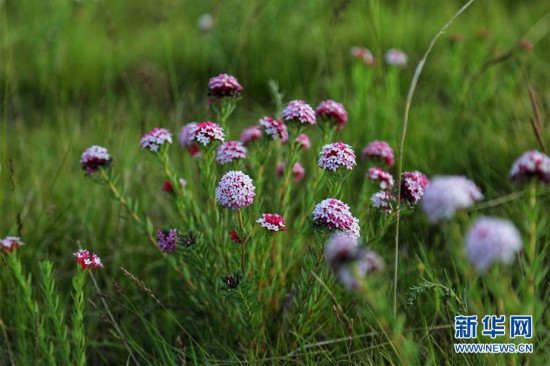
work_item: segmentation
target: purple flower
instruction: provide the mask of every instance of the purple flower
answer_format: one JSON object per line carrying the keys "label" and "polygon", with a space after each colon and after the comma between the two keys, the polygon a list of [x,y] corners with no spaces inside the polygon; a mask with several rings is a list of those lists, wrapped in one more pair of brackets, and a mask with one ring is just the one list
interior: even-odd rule
{"label": "purple flower", "polygon": [[310,148],[311,146],[311,142],[309,138],[306,134],[301,134],[296,138],[295,142],[303,149],[306,150]]}
{"label": "purple flower", "polygon": [[280,140],[284,144],[289,140],[289,136],[286,125],[282,121],[269,117],[263,117],[259,122],[260,125],[264,127],[266,135],[270,136],[273,140]]}
{"label": "purple flower", "polygon": [[219,182],[216,189],[216,197],[217,201],[222,207],[234,210],[239,210],[251,205],[253,202],[256,194],[252,179],[247,175],[240,171],[230,171],[224,175]]}
{"label": "purple flower", "polygon": [[247,156],[247,148],[239,141],[227,141],[218,148],[217,153],[216,159],[220,164],[224,165],[232,162],[239,159],[245,159]]}
{"label": "purple flower", "polygon": [[112,160],[106,148],[94,145],[89,148],[85,150],[81,156],[80,162],[82,166],[82,169],[86,170],[88,175],[91,175],[101,167],[107,167],[111,164]]}
{"label": "purple flower", "polygon": [[544,183],[550,183],[550,158],[543,153],[535,150],[531,150],[526,152],[517,159],[512,166],[509,176],[511,180],[519,182],[533,177]]}
{"label": "purple flower", "polygon": [[243,89],[236,78],[228,74],[221,74],[215,77],[214,77],[209,80],[208,90],[208,95],[212,97],[217,98],[229,97],[236,98],[240,96]]}
{"label": "purple flower", "polygon": [[499,261],[508,264],[512,262],[516,253],[522,250],[523,245],[520,233],[513,223],[504,219],[488,217],[483,217],[476,220],[468,232],[466,238],[466,243],[467,257],[477,271],[482,272],[488,269],[493,262]]}
{"label": "purple flower", "polygon": [[255,221],[260,224],[262,228],[264,228],[271,232],[285,231],[287,230],[285,221],[280,215],[276,214],[262,214],[262,217]]}
{"label": "purple flower", "polygon": [[314,110],[307,104],[302,100],[294,100],[289,103],[282,113],[282,117],[285,122],[296,122],[307,125],[312,125],[316,123],[316,119]]}
{"label": "purple flower", "polygon": [[352,216],[349,206],[337,199],[330,198],[322,201],[316,206],[313,212],[313,222],[315,226],[323,227],[329,230],[338,230],[347,232],[351,236],[358,239],[360,235],[360,230],[358,220]]}
{"label": "purple flower", "polygon": [[22,246],[25,245],[19,237],[9,236],[5,238],[0,240],[0,252],[13,252],[13,251],[18,249]]}
{"label": "purple flower", "polygon": [[168,230],[157,230],[157,238],[158,244],[160,248],[163,252],[167,252],[169,253],[174,251],[179,241],[179,235],[177,229],[172,229]]}
{"label": "purple flower", "polygon": [[376,193],[371,197],[371,200],[373,207],[381,209],[387,214],[385,215],[390,214],[393,209],[393,203],[396,200],[394,196],[388,191],[380,191]]}
{"label": "purple flower", "polygon": [[366,175],[370,179],[376,181],[380,181],[379,186],[382,190],[392,189],[394,185],[394,180],[392,174],[377,167],[370,168]]}
{"label": "purple flower", "polygon": [[340,168],[344,167],[350,171],[356,164],[356,157],[352,147],[342,142],[338,142],[336,143],[328,144],[323,147],[320,153],[320,157],[318,161],[318,166],[325,170],[335,171]]}
{"label": "purple flower", "polygon": [[151,151],[158,151],[161,146],[167,143],[172,144],[172,137],[171,133],[167,130],[162,128],[156,128],[151,131],[145,134],[142,138],[140,144],[142,149],[147,149]]}
{"label": "purple flower", "polygon": [[425,175],[418,171],[414,171],[412,172],[403,172],[401,179],[401,199],[411,206],[415,206],[424,194],[426,187],[430,186],[430,182]]}
{"label": "purple flower", "polygon": [[352,57],[358,59],[362,61],[367,65],[369,66],[373,66],[376,62],[372,53],[369,49],[362,47],[353,47],[350,49],[350,53]]}
{"label": "purple flower", "polygon": [[326,100],[319,104],[316,110],[316,114],[317,118],[322,119],[328,120],[334,122],[339,131],[347,122],[348,115],[343,105],[333,100]]}
{"label": "purple flower", "polygon": [[396,49],[389,49],[384,56],[384,59],[386,63],[393,66],[397,66],[402,68],[406,67],[408,61],[408,57],[407,56],[402,50]]}
{"label": "purple flower", "polygon": [[262,131],[260,126],[256,125],[253,126],[244,130],[243,131],[241,135],[240,141],[245,145],[255,140],[259,140],[260,139],[262,135]]}
{"label": "purple flower", "polygon": [[211,122],[207,121],[205,122],[195,123],[194,127],[191,129],[190,134],[192,140],[205,146],[209,144],[214,141],[219,141],[223,143],[225,138],[223,130],[218,124]]}
{"label": "purple flower", "polygon": [[391,168],[394,164],[394,154],[393,150],[387,142],[383,141],[375,140],[370,143],[362,152],[363,159],[367,159],[376,160],[381,159]]}
{"label": "purple flower", "polygon": [[427,187],[421,202],[422,208],[428,219],[432,224],[442,220],[452,218],[457,210],[466,209],[472,206],[476,202],[484,198],[480,189],[471,181],[462,176],[439,176],[433,178],[429,186]]}

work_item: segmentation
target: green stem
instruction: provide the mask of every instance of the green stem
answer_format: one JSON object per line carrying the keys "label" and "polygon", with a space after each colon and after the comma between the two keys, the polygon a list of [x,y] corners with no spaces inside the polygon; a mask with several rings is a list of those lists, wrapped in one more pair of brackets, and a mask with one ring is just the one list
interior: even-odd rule
{"label": "green stem", "polygon": [[85,299],[83,287],[86,281],[87,271],[77,267],[75,277],[74,275],[72,283],[73,289],[73,311],[72,318],[73,328],[72,332],[73,336],[73,346],[74,364],[80,366],[84,366],[87,364],[86,353],[86,342],[84,322]]}

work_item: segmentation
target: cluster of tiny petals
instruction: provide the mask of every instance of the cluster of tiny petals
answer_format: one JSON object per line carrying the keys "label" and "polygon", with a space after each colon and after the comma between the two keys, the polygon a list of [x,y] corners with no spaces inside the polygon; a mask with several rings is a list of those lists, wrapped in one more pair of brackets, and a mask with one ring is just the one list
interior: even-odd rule
{"label": "cluster of tiny petals", "polygon": [[191,131],[191,138],[192,140],[205,146],[216,140],[224,143],[225,136],[222,128],[218,124],[211,122],[207,121],[195,124]]}
{"label": "cluster of tiny petals", "polygon": [[182,147],[187,148],[191,147],[193,145],[194,131],[196,124],[194,121],[183,126],[180,131],[178,137],[179,135],[179,142]]}
{"label": "cluster of tiny petals", "polygon": [[264,228],[271,232],[287,231],[285,220],[278,214],[262,214],[262,217],[255,221],[260,224]]}
{"label": "cluster of tiny petals", "polygon": [[[294,164],[294,165],[291,172],[295,183],[299,183],[305,176],[305,172],[306,173],[305,169],[301,163],[298,162]],[[281,178],[284,176],[284,172],[287,166],[283,163],[279,163],[276,168],[276,173],[279,178]]]}
{"label": "cluster of tiny petals", "polygon": [[262,134],[262,130],[260,126],[256,125],[253,126],[244,130],[243,131],[241,135],[240,140],[243,144],[247,144],[255,140],[259,140],[261,138]]}
{"label": "cluster of tiny petals", "polygon": [[495,262],[499,261],[503,263],[508,264],[512,262],[516,253],[522,250],[523,245],[520,233],[514,224],[508,220],[498,218],[486,217],[482,217],[477,219],[467,234],[465,243],[466,245],[467,257],[474,267],[479,272],[484,272]]}
{"label": "cluster of tiny petals", "polygon": [[179,235],[177,229],[171,229],[166,231],[160,230],[157,231],[157,240],[159,248],[164,252],[168,252],[169,253],[175,250],[179,240]]}
{"label": "cluster of tiny petals", "polygon": [[368,178],[376,181],[380,181],[379,186],[382,190],[392,189],[394,185],[394,179],[391,173],[385,171],[378,167],[370,167],[366,175]]}
{"label": "cluster of tiny petals", "polygon": [[242,142],[238,141],[227,141],[218,147],[216,159],[221,165],[227,164],[239,159],[245,159],[247,156],[247,149]]}
{"label": "cluster of tiny petals", "polygon": [[82,269],[88,269],[103,268],[103,263],[102,265],[101,260],[94,252],[91,256],[89,250],[79,249],[74,255],[76,258]]}
{"label": "cluster of tiny petals", "polygon": [[93,145],[85,150],[81,156],[80,162],[82,166],[82,169],[86,170],[88,174],[91,174],[101,167],[105,167],[111,164],[112,160],[106,148],[97,145]]}
{"label": "cluster of tiny petals", "polygon": [[393,203],[395,200],[395,196],[392,195],[391,192],[387,191],[380,191],[376,193],[371,197],[371,200],[373,207],[383,210],[387,214],[391,213],[393,209]]}
{"label": "cluster of tiny petals", "polygon": [[384,56],[384,59],[386,63],[393,66],[404,67],[407,65],[408,59],[407,55],[401,50],[397,49],[389,49]]}
{"label": "cluster of tiny petals", "polygon": [[208,88],[209,88],[208,95],[214,97],[218,98],[229,97],[239,97],[243,89],[236,78],[228,74],[224,73],[212,78],[210,78]]}
{"label": "cluster of tiny petals", "polygon": [[156,128],[151,131],[145,134],[142,138],[140,144],[142,149],[147,149],[151,151],[157,151],[163,145],[167,143],[172,143],[172,137],[171,133],[167,130],[162,128]]}
{"label": "cluster of tiny petals", "polygon": [[344,167],[350,171],[356,164],[356,157],[352,147],[342,142],[338,142],[336,143],[328,144],[323,147],[320,153],[320,157],[318,161],[318,166],[325,170],[336,171],[339,167]]}
{"label": "cluster of tiny petals", "polygon": [[309,149],[311,146],[311,142],[309,138],[306,134],[300,134],[296,139],[295,141],[299,146],[300,147],[305,150]]}
{"label": "cluster of tiny petals", "polygon": [[364,62],[366,65],[371,66],[375,64],[376,62],[374,57],[371,51],[368,49],[364,47],[353,47],[350,49],[350,53],[352,57],[360,60]]}
{"label": "cluster of tiny petals", "polygon": [[222,207],[237,210],[250,206],[253,202],[256,194],[252,179],[247,175],[240,171],[230,171],[224,175],[219,182],[216,189],[216,200]]}
{"label": "cluster of tiny petals", "polygon": [[301,123],[301,124],[312,125],[316,123],[316,119],[315,112],[309,105],[302,100],[295,100],[288,103],[287,107],[283,110],[282,114],[282,118],[287,122],[294,121]]}
{"label": "cluster of tiny petals", "polygon": [[287,142],[289,138],[287,127],[281,120],[277,120],[271,117],[265,117],[259,120],[259,124],[264,127],[265,133],[273,139],[276,140],[280,140],[283,144]]}
{"label": "cluster of tiny petals", "polygon": [[330,268],[337,268],[339,265],[348,263],[354,260],[358,247],[358,239],[349,235],[347,232],[337,232],[330,235],[325,246],[325,258]]}
{"label": "cluster of tiny petals", "polygon": [[325,227],[330,230],[338,230],[347,232],[351,236],[355,238],[359,238],[360,232],[358,220],[352,216],[349,206],[337,199],[330,198],[322,201],[316,206],[313,212],[313,221],[316,226]]}
{"label": "cluster of tiny petals", "polygon": [[20,248],[21,246],[25,245],[19,237],[9,236],[5,238],[0,240],[0,251],[3,251],[12,252],[15,250]]}
{"label": "cluster of tiny petals", "polygon": [[333,100],[327,100],[320,103],[316,110],[316,114],[318,118],[323,118],[332,120],[336,122],[338,129],[341,129],[347,122],[348,116],[346,111],[343,105]]}
{"label": "cluster of tiny petals", "polygon": [[394,165],[394,154],[393,150],[387,142],[383,141],[375,140],[370,143],[366,146],[362,152],[362,157],[365,159],[369,159],[373,160],[382,159],[384,160],[385,164],[391,167]]}
{"label": "cluster of tiny petals", "polygon": [[550,157],[543,153],[535,150],[524,152],[513,164],[509,176],[512,181],[521,181],[530,178],[535,178],[544,183],[550,183]]}
{"label": "cluster of tiny petals", "polygon": [[404,201],[411,206],[418,204],[418,203],[423,196],[427,187],[430,185],[429,179],[422,173],[418,171],[414,171],[410,172],[403,172],[401,179],[401,196]]}
{"label": "cluster of tiny petals", "polygon": [[427,187],[421,202],[423,211],[426,215],[429,222],[434,223],[446,219],[452,218],[457,210],[470,208],[476,202],[482,200],[483,196],[480,189],[470,180],[462,176],[439,176],[432,179],[429,186]]}

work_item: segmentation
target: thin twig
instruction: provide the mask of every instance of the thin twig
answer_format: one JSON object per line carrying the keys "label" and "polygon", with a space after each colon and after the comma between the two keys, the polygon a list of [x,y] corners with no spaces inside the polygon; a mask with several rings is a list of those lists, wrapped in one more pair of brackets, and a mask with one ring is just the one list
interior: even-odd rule
{"label": "thin twig", "polygon": [[[420,61],[415,71],[409,90],[405,108],[403,125],[400,145],[399,148],[399,155],[397,176],[401,177],[403,166],[403,155],[408,125],[409,113],[417,83],[428,56],[432,50],[438,38],[442,35],[458,16],[462,14],[475,0],[470,0],[448,21],[432,40],[428,48],[423,57]],[[394,315],[396,315],[397,309],[397,283],[398,261],[399,240],[400,218],[401,185],[401,184],[398,185],[397,204],[395,244],[394,279],[393,308]]]}

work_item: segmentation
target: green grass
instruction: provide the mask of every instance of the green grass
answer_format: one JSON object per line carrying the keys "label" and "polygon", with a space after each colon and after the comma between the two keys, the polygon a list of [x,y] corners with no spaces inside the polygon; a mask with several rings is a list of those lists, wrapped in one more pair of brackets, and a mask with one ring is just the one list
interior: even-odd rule
{"label": "green grass", "polygon": [[[276,79],[285,101],[300,98],[315,106],[327,97],[343,102],[349,112],[349,123],[337,137],[360,151],[372,139],[385,139],[397,150],[400,141],[406,95],[416,66],[434,36],[465,2],[428,0],[394,1],[201,1],[21,1],[0,3],[0,132],[0,237],[19,234],[27,244],[17,254],[20,264],[0,260],[0,359],[2,364],[50,363],[52,343],[59,363],[67,357],[66,343],[75,328],[68,311],[60,325],[60,309],[73,309],[71,282],[76,264],[72,254],[81,246],[101,255],[106,268],[93,273],[103,297],[98,296],[93,281],[86,281],[84,319],[87,361],[91,364],[150,363],[154,364],[263,362],[401,364],[546,364],[550,358],[548,347],[550,317],[545,310],[549,303],[547,189],[540,187],[536,210],[529,209],[525,196],[482,210],[474,210],[445,225],[430,227],[420,211],[401,217],[398,273],[397,316],[393,316],[394,224],[376,241],[369,234],[382,226],[378,213],[358,206],[366,165],[358,165],[344,183],[343,199],[362,220],[363,239],[386,260],[386,270],[367,279],[368,293],[346,293],[322,263],[315,275],[310,275],[322,246],[308,226],[313,205],[328,196],[324,192],[314,197],[311,187],[322,136],[315,128],[309,132],[314,147],[301,156],[308,178],[291,192],[294,204],[286,219],[292,228],[278,237],[281,265],[278,272],[256,273],[264,261],[259,252],[249,259],[251,275],[235,290],[227,290],[220,279],[226,272],[223,255],[228,256],[232,273],[240,268],[240,249],[227,239],[228,231],[234,227],[226,211],[208,212],[197,164],[175,143],[168,152],[179,176],[188,180],[187,192],[213,220],[188,228],[171,205],[171,198],[159,189],[166,178],[153,155],[138,148],[141,135],[158,125],[177,133],[184,123],[217,118],[207,105],[207,79],[224,71],[235,75],[246,90],[229,122],[231,140],[260,118],[278,112],[267,82]],[[549,120],[550,6],[544,1],[525,2],[477,0],[437,42],[421,74],[410,113],[404,156],[404,170],[420,170],[430,177],[440,174],[463,174],[477,183],[488,201],[523,189],[507,181],[512,162],[527,149],[540,149],[528,118],[534,114],[529,96],[529,86],[535,90],[543,122]],[[472,275],[462,252],[462,236],[473,219],[481,215],[503,216],[515,222],[528,243],[531,222],[537,220],[537,284],[535,296],[528,292],[529,259],[523,253],[510,267],[496,266],[484,276]],[[506,314],[534,313],[535,321],[534,355],[458,355],[452,350],[454,316],[460,313],[484,315],[502,311]],[[172,227],[195,231],[199,239],[195,247],[164,258],[149,242],[105,188],[84,176],[78,161],[83,150],[94,143],[109,148],[119,187],[153,223],[154,229]],[[245,212],[251,228],[259,212],[277,211],[279,186],[273,170],[286,151],[271,143],[272,157],[267,163],[263,198]],[[409,66],[403,70],[391,69],[381,61],[385,49],[402,48],[409,56]],[[350,46],[368,46],[380,63],[369,69],[349,57]],[[206,11],[215,15],[215,29],[205,35],[197,29],[197,18]],[[521,38],[535,43],[534,52],[526,52],[516,45]],[[265,289],[272,301],[256,302],[259,287]],[[257,227],[249,244],[257,247],[263,240]],[[449,42],[450,33],[462,34],[463,42]],[[543,125],[543,140],[550,144],[548,129]],[[39,327],[30,309],[38,306]],[[490,30],[490,37],[481,37],[480,30]],[[260,156],[265,150],[257,148],[250,151]],[[30,288],[23,284],[31,273]],[[510,57],[491,63],[511,51]]]}

